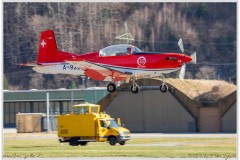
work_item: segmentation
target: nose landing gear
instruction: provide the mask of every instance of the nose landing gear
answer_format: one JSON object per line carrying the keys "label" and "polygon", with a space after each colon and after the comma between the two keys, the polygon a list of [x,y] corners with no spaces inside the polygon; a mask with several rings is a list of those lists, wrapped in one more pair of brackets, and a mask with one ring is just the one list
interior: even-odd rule
{"label": "nose landing gear", "polygon": [[131,89],[132,93],[137,94],[139,92],[140,88],[134,81],[131,87]]}

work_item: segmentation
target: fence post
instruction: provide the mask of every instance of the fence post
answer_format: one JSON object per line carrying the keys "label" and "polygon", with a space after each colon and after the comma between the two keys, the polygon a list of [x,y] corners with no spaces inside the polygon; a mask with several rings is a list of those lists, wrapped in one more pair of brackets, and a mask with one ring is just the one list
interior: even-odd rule
{"label": "fence post", "polygon": [[49,100],[50,102],[49,96],[49,92],[46,93],[47,105],[47,131],[49,134],[50,130],[50,114],[49,116],[50,112],[50,104]]}

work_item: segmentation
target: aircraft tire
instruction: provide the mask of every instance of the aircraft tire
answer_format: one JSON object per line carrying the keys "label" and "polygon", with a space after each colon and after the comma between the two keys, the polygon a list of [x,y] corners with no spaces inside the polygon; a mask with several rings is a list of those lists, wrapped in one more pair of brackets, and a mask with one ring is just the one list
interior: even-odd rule
{"label": "aircraft tire", "polygon": [[137,94],[139,91],[139,87],[137,86],[138,85],[134,86],[134,83],[131,87],[131,89],[132,93]]}
{"label": "aircraft tire", "polygon": [[113,83],[109,83],[107,87],[108,92],[110,92],[111,93],[116,91],[116,85]]}
{"label": "aircraft tire", "polygon": [[168,91],[168,86],[164,83],[160,85],[160,91],[164,93]]}

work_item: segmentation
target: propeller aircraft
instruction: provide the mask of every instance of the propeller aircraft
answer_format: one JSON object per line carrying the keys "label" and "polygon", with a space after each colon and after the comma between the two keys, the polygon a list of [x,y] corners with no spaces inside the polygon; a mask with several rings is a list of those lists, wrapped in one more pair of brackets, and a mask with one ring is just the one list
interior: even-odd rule
{"label": "propeller aircraft", "polygon": [[189,56],[184,53],[182,39],[179,40],[178,45],[183,53],[159,52],[145,52],[134,46],[129,44],[121,44],[108,46],[98,51],[84,54],[77,54],[60,51],[57,48],[54,32],[53,30],[46,30],[41,33],[38,55],[36,64],[21,64],[21,66],[32,66],[34,71],[46,74],[61,74],[84,75],[98,81],[106,81],[111,82],[107,85],[107,89],[110,93],[116,91],[116,82],[123,81],[127,83],[131,83],[131,91],[136,94],[140,89],[139,85],[134,80],[146,77],[151,78],[161,76],[163,80],[159,90],[162,92],[167,92],[168,88],[165,82],[164,74],[166,74],[180,70],[179,78],[184,79],[186,64],[189,63],[196,63],[196,52]]}

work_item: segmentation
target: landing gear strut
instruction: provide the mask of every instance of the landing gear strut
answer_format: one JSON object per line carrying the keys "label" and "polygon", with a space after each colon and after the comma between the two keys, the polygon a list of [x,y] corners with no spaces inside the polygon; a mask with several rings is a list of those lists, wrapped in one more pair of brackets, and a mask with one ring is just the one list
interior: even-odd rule
{"label": "landing gear strut", "polygon": [[[135,94],[137,94],[140,90],[140,88],[138,84],[133,81],[135,80],[131,80],[132,85],[131,86],[131,92]],[[162,81],[163,81],[161,85],[160,86],[160,90],[163,94],[164,93],[168,91],[168,87],[166,83],[165,82],[165,78],[163,77]],[[109,83],[107,86],[107,88],[108,92],[112,93],[116,91],[116,84],[112,82],[113,83]]]}
{"label": "landing gear strut", "polygon": [[168,91],[168,87],[165,82],[165,78],[162,74],[162,82],[163,82],[160,86],[160,91],[164,93]]}
{"label": "landing gear strut", "polygon": [[136,82],[135,84],[135,79],[136,78],[132,77],[129,82],[132,84],[131,87],[131,92],[135,94],[137,94],[140,90],[140,88],[138,84]]}
{"label": "landing gear strut", "polygon": [[168,86],[164,83],[163,82],[160,86],[160,91],[164,93],[168,91]]}
{"label": "landing gear strut", "polygon": [[135,83],[133,81],[132,87],[131,85],[131,89],[132,93],[137,94],[139,91],[139,86]]}
{"label": "landing gear strut", "polygon": [[110,92],[111,93],[116,91],[116,85],[113,83],[109,83],[107,87],[108,92]]}

